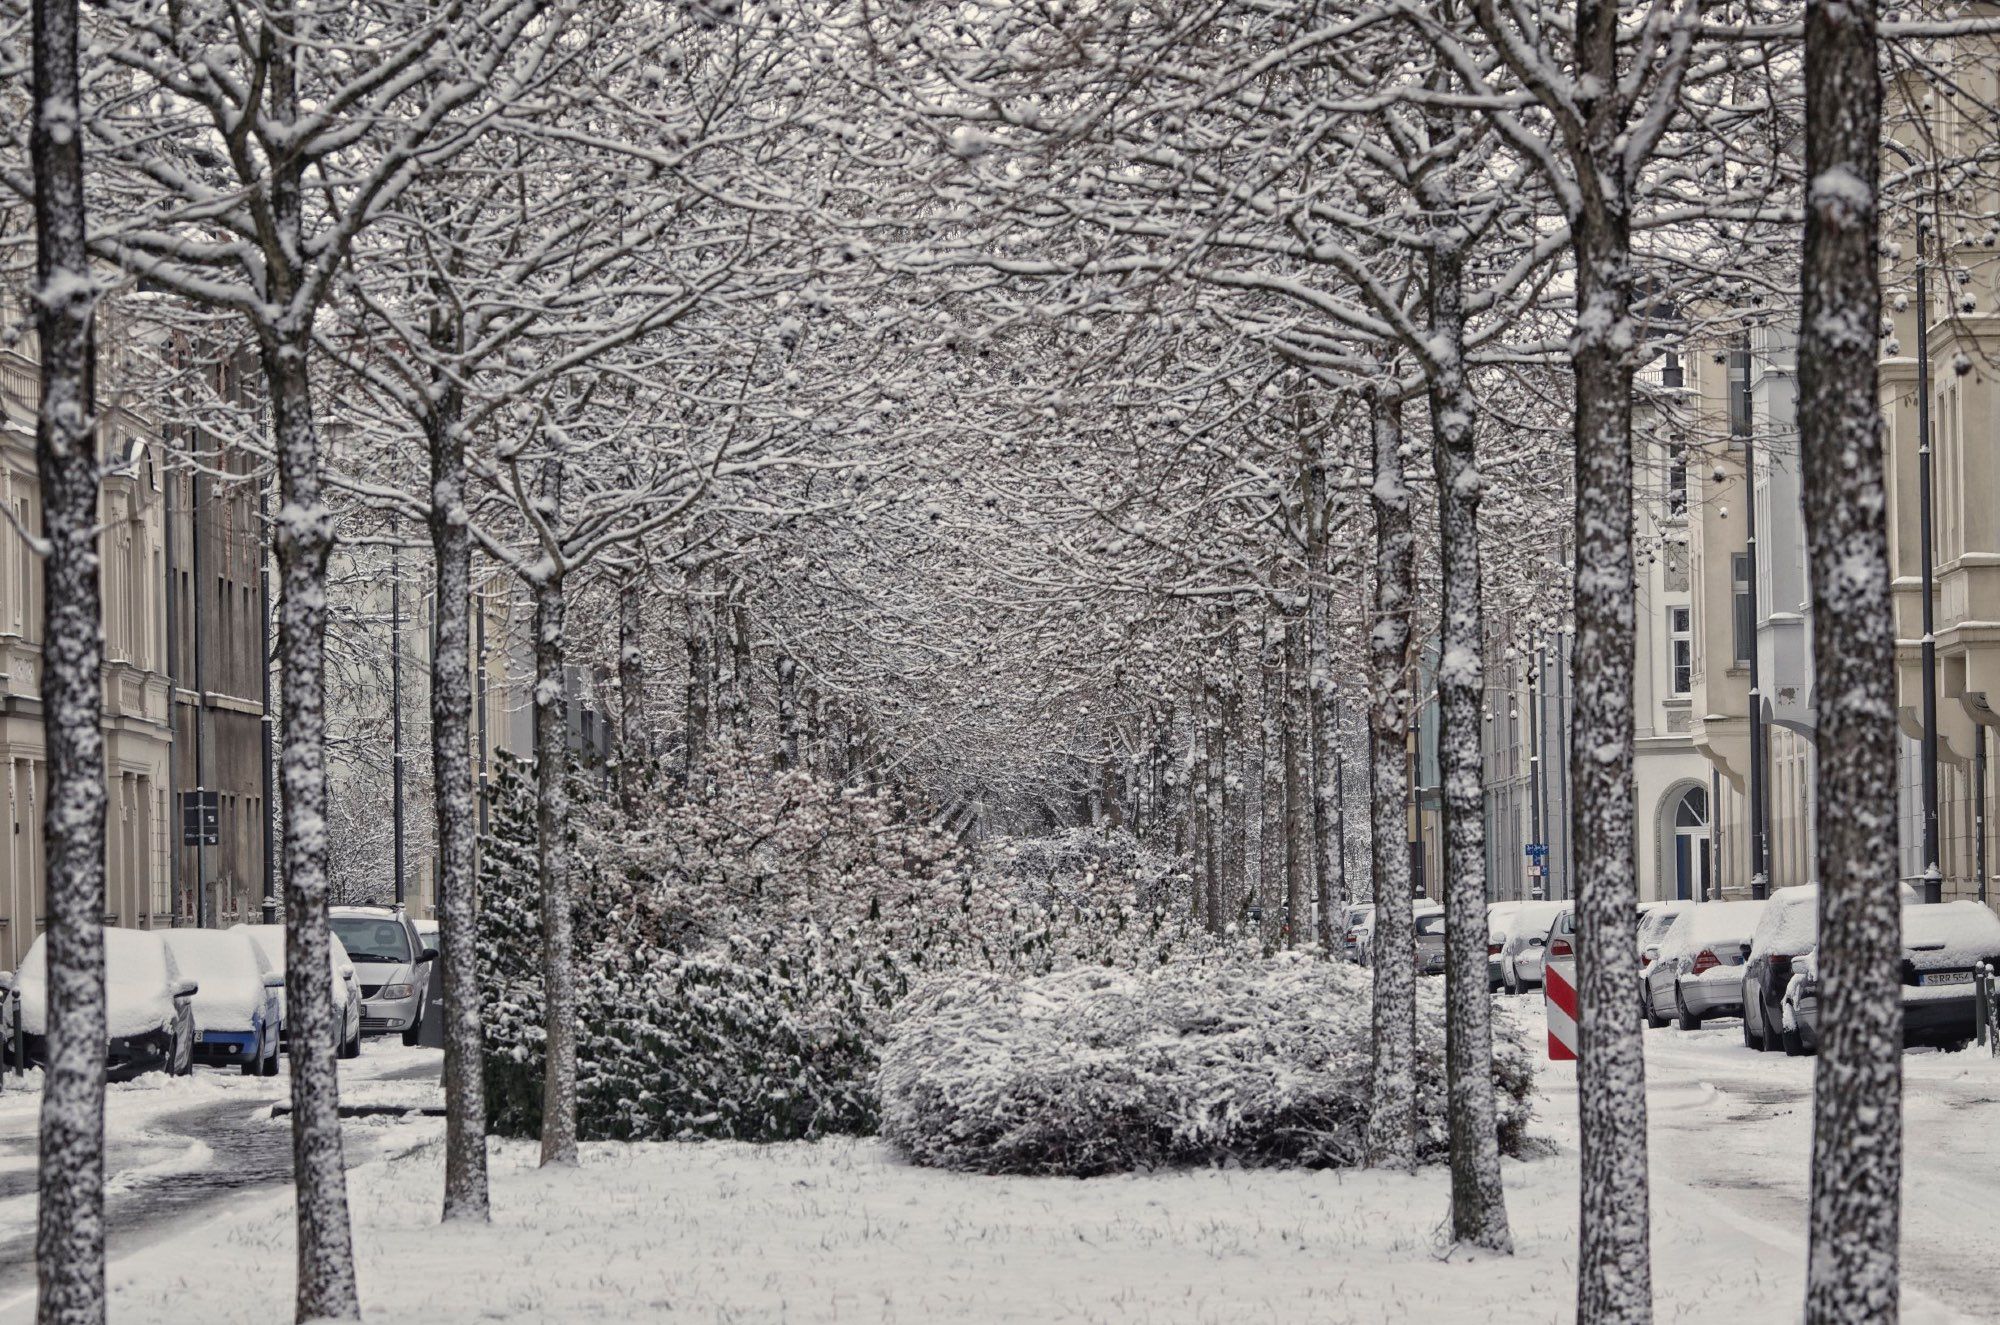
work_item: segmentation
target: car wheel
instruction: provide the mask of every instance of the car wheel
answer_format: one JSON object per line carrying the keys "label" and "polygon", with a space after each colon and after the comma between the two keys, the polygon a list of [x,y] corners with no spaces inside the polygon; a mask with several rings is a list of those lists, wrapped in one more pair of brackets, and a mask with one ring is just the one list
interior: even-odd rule
{"label": "car wheel", "polygon": [[1762,1049],[1768,1052],[1776,1052],[1783,1049],[1782,1018],[1781,1014],[1775,1013],[1760,991],[1754,995],[1759,1011],[1760,1022],[1763,1028]]}
{"label": "car wheel", "polygon": [[[1742,1022],[1742,1033],[1744,1044],[1751,1049],[1761,1051],[1771,1047],[1773,1038],[1768,1029],[1768,1019],[1760,1019],[1759,1028],[1754,1030],[1751,1012],[1753,1003],[1747,995],[1744,1006],[1745,1010]],[[1761,1008],[1761,999],[1754,1005]]]}
{"label": "car wheel", "polygon": [[1666,1027],[1669,1023],[1669,1018],[1658,1015],[1653,1006],[1649,992],[1645,1012],[1645,1019],[1649,1028],[1658,1029]]}
{"label": "car wheel", "polygon": [[266,1077],[276,1077],[279,1073],[281,1052],[278,1044],[274,1042],[271,1047],[268,1059],[261,1064],[261,1074]]}
{"label": "car wheel", "polygon": [[1799,1031],[1795,1028],[1785,1028],[1781,1035],[1783,1049],[1787,1056],[1795,1057],[1806,1056],[1808,1052]]}
{"label": "car wheel", "polygon": [[360,1057],[362,1037],[357,1023],[355,1034],[340,1045],[338,1052],[338,1057],[351,1060]]}
{"label": "car wheel", "polygon": [[265,1045],[260,1032],[255,1055],[245,1060],[240,1067],[240,1073],[244,1076],[254,1076],[262,1074],[265,1055]]}
{"label": "car wheel", "polygon": [[1502,980],[1503,987],[1508,995],[1518,997],[1523,993],[1523,989],[1510,963],[1503,971]]}
{"label": "car wheel", "polygon": [[419,1046],[426,1009],[420,1004],[418,1015],[413,1024],[402,1032],[402,1041],[405,1046]]}
{"label": "car wheel", "polygon": [[1690,1012],[1687,1008],[1680,986],[1676,982],[1675,991],[1675,1000],[1678,1017],[1677,1022],[1679,1029],[1686,1031],[1698,1030],[1701,1025],[1701,1019]]}

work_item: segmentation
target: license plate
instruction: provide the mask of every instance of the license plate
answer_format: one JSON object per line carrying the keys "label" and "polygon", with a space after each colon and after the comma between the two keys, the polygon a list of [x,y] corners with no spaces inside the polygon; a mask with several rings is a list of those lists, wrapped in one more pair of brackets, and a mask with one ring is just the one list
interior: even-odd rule
{"label": "license plate", "polygon": [[1926,986],[1968,984],[1973,982],[1973,973],[1968,971],[1950,971],[1948,972],[1935,972],[1920,974],[1919,982]]}

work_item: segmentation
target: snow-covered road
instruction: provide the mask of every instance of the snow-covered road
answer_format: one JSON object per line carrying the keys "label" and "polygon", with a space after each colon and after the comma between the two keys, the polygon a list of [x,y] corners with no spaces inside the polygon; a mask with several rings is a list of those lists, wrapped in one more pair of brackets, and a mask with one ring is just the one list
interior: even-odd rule
{"label": "snow-covered road", "polygon": [[[272,1105],[289,1100],[290,1080],[285,1068],[277,1078],[242,1077],[231,1069],[197,1068],[192,1077],[174,1079],[155,1074],[110,1086],[107,1095],[107,1219],[114,1260],[207,1223],[237,1202],[285,1188],[292,1178],[290,1125],[271,1116]],[[11,1076],[0,1098],[0,1313],[32,1292],[38,1091],[17,1089]],[[371,1039],[361,1059],[341,1063],[343,1102],[436,1102],[441,1053]],[[345,1127],[349,1166],[392,1155],[435,1134],[436,1123],[357,1118]]]}
{"label": "snow-covered road", "polygon": [[[1759,1053],[1743,1046],[1739,1023],[1733,1020],[1689,1034],[1670,1028],[1647,1032],[1652,1158],[1657,1181],[1715,1196],[1726,1225],[1795,1259],[1802,1254],[1808,1193],[1813,1059]],[[1957,1054],[1916,1051],[1904,1055],[1906,1132],[1903,1243],[1904,1283],[1976,1319],[2000,1319],[1990,1262],[2000,1236],[1981,1227],[2000,1184],[2000,1065],[1980,1048]],[[1671,1220],[1676,1214],[1670,1201],[1658,1213]]]}
{"label": "snow-covered road", "polygon": [[[1441,1168],[1416,1174],[1196,1171],[1077,1180],[981,1178],[910,1168],[875,1143],[839,1140],[810,1145],[586,1145],[580,1172],[538,1171],[532,1144],[495,1142],[493,1226],[445,1229],[436,1224],[442,1160],[433,1123],[355,1123],[349,1131],[355,1235],[364,1305],[369,1321],[490,1322],[698,1320],[1002,1322],[1352,1322],[1572,1322],[1577,1175],[1573,1071],[1545,1064],[1536,1127],[1548,1154],[1505,1166],[1516,1256],[1469,1255],[1440,1244],[1449,1180]],[[1733,1022],[1695,1033],[1648,1032],[1658,1321],[1797,1320],[1802,1294],[1812,1062],[1747,1051]],[[1982,1215],[2000,1181],[2000,1062],[1971,1052],[1906,1056],[1910,1176],[1904,1221],[1907,1325],[1997,1320]],[[289,1316],[292,1230],[288,1195],[279,1188],[200,1205],[202,1213],[115,1243],[112,1321],[245,1325]],[[128,1196],[174,1182],[173,1109],[120,1099],[141,1126],[113,1125]],[[419,1061],[380,1054],[348,1083],[353,1100],[407,1094]],[[272,1097],[271,1085],[215,1079],[182,1112]],[[0,1154],[0,1191],[15,1191],[30,1154],[10,1143]],[[0,1325],[30,1318],[19,1297],[0,1306]],[[195,1152],[184,1167],[198,1173],[214,1161]]]}

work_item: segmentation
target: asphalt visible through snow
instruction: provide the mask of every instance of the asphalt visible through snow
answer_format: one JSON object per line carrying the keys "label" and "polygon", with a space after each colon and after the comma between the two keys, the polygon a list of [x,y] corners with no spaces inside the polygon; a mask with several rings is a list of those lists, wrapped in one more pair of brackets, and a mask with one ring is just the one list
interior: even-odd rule
{"label": "asphalt visible through snow", "polygon": [[[279,1190],[293,1181],[290,1120],[271,1116],[272,1105],[291,1099],[288,1068],[275,1078],[242,1078],[236,1070],[196,1067],[193,1080],[169,1081],[158,1077],[113,1085],[108,1093],[106,1210],[108,1253],[111,1259],[186,1230],[244,1195]],[[14,1093],[0,1096],[0,1305],[34,1290],[35,1096]],[[343,1102],[420,1099],[441,1073],[442,1055],[433,1049],[407,1049],[398,1042],[369,1040],[361,1059],[341,1063]],[[344,1124],[345,1158],[350,1168],[419,1142],[433,1130],[375,1117]]]}
{"label": "asphalt visible through snow", "polygon": [[[1740,1022],[1730,1018],[1689,1034],[1670,1028],[1646,1031],[1651,1162],[1657,1191],[1665,1183],[1684,1185],[1710,1198],[1683,1210],[1670,1197],[1656,1194],[1655,1218],[1706,1218],[1716,1237],[1742,1237],[1775,1259],[1804,1260],[1810,1190],[1813,1060],[1751,1050],[1742,1043]],[[1905,1125],[1902,1263],[1904,1284],[1976,1320],[1996,1319],[1995,1279],[1989,1262],[2000,1240],[1987,1217],[2000,1174],[2000,1084],[1987,1051],[1977,1046],[1955,1055],[1923,1050],[1905,1053]]]}

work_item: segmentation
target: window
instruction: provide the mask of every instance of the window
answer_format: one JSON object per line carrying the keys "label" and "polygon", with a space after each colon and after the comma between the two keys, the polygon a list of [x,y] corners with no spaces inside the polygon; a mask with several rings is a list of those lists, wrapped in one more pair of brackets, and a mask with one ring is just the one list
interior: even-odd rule
{"label": "window", "polygon": [[1683,605],[1668,608],[1670,694],[1675,697],[1685,697],[1691,693],[1693,656],[1692,647],[1691,607]]}
{"label": "window", "polygon": [[1736,664],[1747,665],[1751,658],[1751,650],[1754,646],[1756,627],[1754,604],[1751,592],[1749,569],[1749,557],[1747,553],[1732,553],[1731,568],[1733,602],[1733,657]]}
{"label": "window", "polygon": [[1750,355],[1748,348],[1731,350],[1728,356],[1728,392],[1730,431],[1731,437],[1744,437],[1750,434],[1752,426]]}
{"label": "window", "polygon": [[1674,441],[1668,445],[1668,465],[1666,499],[1666,510],[1670,516],[1679,517],[1686,515],[1688,501],[1688,471],[1687,448],[1685,442]]}

